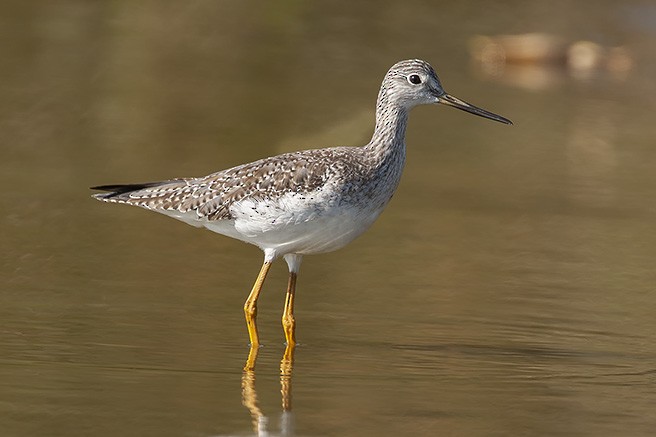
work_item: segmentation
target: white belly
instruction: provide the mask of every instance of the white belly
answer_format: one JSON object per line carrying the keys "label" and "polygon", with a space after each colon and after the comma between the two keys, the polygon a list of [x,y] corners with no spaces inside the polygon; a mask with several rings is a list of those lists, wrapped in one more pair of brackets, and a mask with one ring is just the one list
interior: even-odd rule
{"label": "white belly", "polygon": [[235,220],[206,221],[202,225],[211,230],[255,245],[277,257],[290,253],[301,254],[312,254],[334,251],[344,246],[368,229],[383,210],[386,201],[356,202],[340,202],[321,192],[315,192],[310,195],[306,194],[288,193],[275,200],[260,201],[249,199],[236,203],[230,210]]}

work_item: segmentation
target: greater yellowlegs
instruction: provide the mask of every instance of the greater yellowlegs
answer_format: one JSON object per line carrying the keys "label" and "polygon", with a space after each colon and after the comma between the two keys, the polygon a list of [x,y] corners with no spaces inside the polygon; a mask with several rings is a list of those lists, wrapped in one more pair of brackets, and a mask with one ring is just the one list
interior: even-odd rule
{"label": "greater yellowlegs", "polygon": [[341,147],[307,150],[270,157],[197,178],[183,178],[141,184],[93,186],[107,193],[94,194],[95,198],[101,201],[134,205],[170,216],[196,227],[204,227],[212,231],[256,245],[264,251],[264,262],[243,308],[252,347],[259,345],[256,323],[257,302],[263,283],[273,261],[282,256],[289,266],[289,277],[282,320],[287,345],[295,345],[295,321],[293,313],[296,280],[303,255],[334,251],[346,245],[369,228],[388,203],[399,183],[405,160],[405,134],[409,110],[417,105],[439,103],[507,124],[512,124],[510,120],[467,103],[446,93],[432,67],[423,60],[404,60],[393,65],[384,77],[377,99],[375,128],[371,141],[363,147]]}

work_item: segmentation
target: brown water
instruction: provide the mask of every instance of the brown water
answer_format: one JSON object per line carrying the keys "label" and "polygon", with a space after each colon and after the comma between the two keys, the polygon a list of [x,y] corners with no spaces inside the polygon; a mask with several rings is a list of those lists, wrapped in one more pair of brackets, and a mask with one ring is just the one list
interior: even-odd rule
{"label": "brown water", "polygon": [[[0,433],[4,436],[192,436],[253,435],[253,420],[274,435],[329,436],[653,435],[656,425],[656,170],[656,61],[656,8],[646,1],[598,2],[593,10],[583,2],[465,2],[439,7],[434,2],[138,2],[4,2],[0,8],[0,188],[2,260],[0,271]],[[299,342],[292,365],[279,367],[284,350],[280,319],[286,278],[284,262],[273,268],[258,306],[262,343],[255,372],[241,372],[249,352],[241,307],[262,260],[258,249],[139,209],[101,204],[90,199],[88,186],[105,183],[138,182],[207,173],[283,151],[341,144],[365,144],[372,130],[374,100],[383,74],[396,60],[420,56],[435,65],[448,92],[512,119],[513,128],[442,107],[422,107],[413,111],[408,132],[408,161],[401,187],[386,212],[369,232],[343,251],[305,259],[299,281],[296,309]],[[630,71],[572,74],[560,66],[489,76],[468,61],[467,44],[471,35],[549,31],[570,40],[593,39],[607,47],[624,45],[634,61]]]}

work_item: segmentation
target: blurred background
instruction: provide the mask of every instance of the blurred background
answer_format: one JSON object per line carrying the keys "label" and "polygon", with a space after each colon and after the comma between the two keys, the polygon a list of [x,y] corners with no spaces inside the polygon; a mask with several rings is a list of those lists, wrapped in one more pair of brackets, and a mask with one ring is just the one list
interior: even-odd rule
{"label": "blurred background", "polygon": [[[252,435],[255,418],[273,434],[361,436],[436,435],[651,435],[656,427],[656,291],[656,207],[656,122],[656,3],[644,0],[581,2],[561,0],[432,2],[428,1],[107,1],[56,0],[0,3],[0,348],[0,427],[4,436]],[[257,410],[242,399],[242,368],[248,352],[242,306],[262,261],[259,249],[139,209],[102,204],[91,200],[89,186],[203,175],[266,156],[297,149],[366,144],[372,134],[375,97],[384,74],[395,61],[416,57],[433,63],[448,93],[514,120],[512,128],[444,107],[418,107],[409,118],[407,164],[401,185],[389,207],[369,232],[341,252],[305,258],[299,281],[296,311],[298,342],[293,373],[293,409],[281,417],[279,363],[284,347],[280,322],[286,277],[285,263],[274,265],[258,305],[262,347],[254,382]]]}

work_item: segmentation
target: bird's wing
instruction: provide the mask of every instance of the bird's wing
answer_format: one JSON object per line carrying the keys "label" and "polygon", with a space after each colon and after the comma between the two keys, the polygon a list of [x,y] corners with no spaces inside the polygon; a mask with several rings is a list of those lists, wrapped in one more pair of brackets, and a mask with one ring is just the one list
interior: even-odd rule
{"label": "bird's wing", "polygon": [[92,188],[107,192],[95,194],[95,198],[102,201],[134,205],[172,215],[180,214],[189,217],[194,211],[198,220],[214,220],[231,219],[230,206],[234,203],[246,198],[256,199],[269,198],[281,195],[287,192],[307,192],[319,188],[330,178],[331,170],[328,166],[322,149],[317,149],[285,154],[260,160],[228,169],[199,178],[184,178],[152,183],[121,185],[106,185]]}

